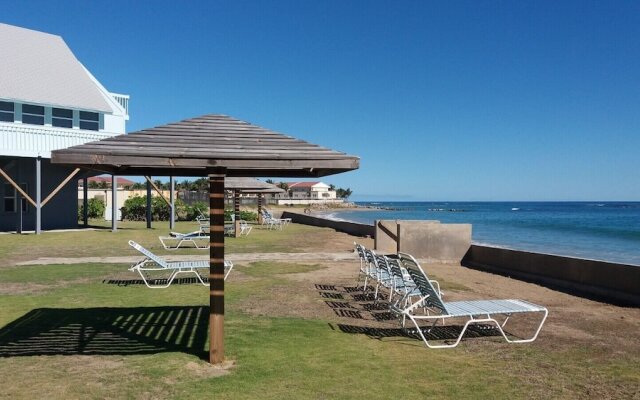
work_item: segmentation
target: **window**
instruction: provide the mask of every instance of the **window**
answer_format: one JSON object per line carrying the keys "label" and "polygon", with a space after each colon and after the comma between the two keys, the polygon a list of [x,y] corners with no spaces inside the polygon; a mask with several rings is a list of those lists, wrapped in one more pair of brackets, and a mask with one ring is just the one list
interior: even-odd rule
{"label": "window", "polygon": [[33,105],[23,104],[22,109],[22,122],[28,124],[40,125],[44,125],[44,106],[37,106]]}
{"label": "window", "polygon": [[3,200],[4,206],[4,211],[7,212],[12,213],[16,211],[16,192],[14,188],[11,184],[6,183],[4,186],[4,196]]}
{"label": "window", "polygon": [[15,104],[11,102],[6,102],[0,101],[0,121],[9,122],[14,122],[14,120]]}
{"label": "window", "polygon": [[79,125],[80,129],[92,130],[97,131],[99,130],[99,113],[80,111],[79,115],[80,117],[79,121]]}
{"label": "window", "polygon": [[52,126],[56,127],[69,128],[73,128],[73,111],[68,109],[54,108],[52,110]]}

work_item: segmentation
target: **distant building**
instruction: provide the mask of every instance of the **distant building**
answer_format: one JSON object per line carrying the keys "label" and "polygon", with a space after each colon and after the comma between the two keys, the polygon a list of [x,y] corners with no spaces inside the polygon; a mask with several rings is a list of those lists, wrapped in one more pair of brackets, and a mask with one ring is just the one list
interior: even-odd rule
{"label": "distant building", "polygon": [[0,23],[0,168],[16,185],[4,177],[0,177],[0,231],[17,230],[20,225],[26,230],[34,230],[38,225],[45,229],[77,227],[77,188],[75,182],[79,176],[75,175],[46,205],[41,207],[41,217],[38,221],[36,209],[31,203],[24,200],[15,186],[19,186],[37,205],[38,171],[40,176],[40,197],[43,201],[54,189],[70,175],[74,169],[50,164],[51,151],[105,138],[125,133],[126,122],[129,118],[128,112],[129,96],[111,93],[79,62],[61,37],[50,34]]}
{"label": "distant building", "polygon": [[[93,183],[98,184],[107,188],[111,188],[111,176],[96,176],[92,177],[87,178],[89,187],[94,186]],[[117,177],[117,188],[129,188],[136,183],[123,177]],[[83,188],[83,182],[78,180],[78,187],[79,189]]]}
{"label": "distant building", "polygon": [[331,189],[331,186],[319,181],[314,182],[287,182],[288,190],[284,193],[273,195],[272,200],[279,205],[299,205],[322,204],[341,204],[345,200],[337,198],[336,191]]}
{"label": "distant building", "polygon": [[336,191],[330,189],[330,186],[322,182],[316,182],[291,182],[287,183],[288,187],[288,193],[277,194],[274,198],[283,199],[304,199],[308,200],[312,199],[317,200],[331,200],[336,199]]}

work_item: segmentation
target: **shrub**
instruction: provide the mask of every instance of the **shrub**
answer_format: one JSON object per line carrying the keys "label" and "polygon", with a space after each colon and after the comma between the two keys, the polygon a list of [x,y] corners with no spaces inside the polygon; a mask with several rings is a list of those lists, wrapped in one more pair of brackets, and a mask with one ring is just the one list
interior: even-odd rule
{"label": "shrub", "polygon": [[[257,213],[249,211],[242,211],[241,209],[240,214],[240,219],[247,221],[257,221]],[[225,221],[230,221],[231,219],[231,215],[235,214],[233,209],[225,209],[224,216],[225,214]]]}
{"label": "shrub", "polygon": [[[105,203],[100,199],[94,198],[90,198],[92,199],[88,199],[87,205],[88,215],[89,218],[100,218],[104,216],[105,207]],[[84,203],[78,209],[78,219],[82,219],[84,211]]]}
{"label": "shrub", "polygon": [[208,218],[209,212],[208,205],[203,202],[195,202],[191,205],[186,205],[185,207],[186,211],[185,220],[195,220],[201,214]]}
{"label": "shrub", "polygon": [[[140,196],[133,196],[126,200],[121,210],[123,220],[138,221],[146,220],[146,197]],[[170,217],[170,207],[160,196],[153,196],[151,202],[151,208],[152,220],[161,221],[167,221]],[[193,207],[186,206],[180,199],[175,199],[175,216],[176,220],[194,220],[197,213],[194,216],[194,211]]]}

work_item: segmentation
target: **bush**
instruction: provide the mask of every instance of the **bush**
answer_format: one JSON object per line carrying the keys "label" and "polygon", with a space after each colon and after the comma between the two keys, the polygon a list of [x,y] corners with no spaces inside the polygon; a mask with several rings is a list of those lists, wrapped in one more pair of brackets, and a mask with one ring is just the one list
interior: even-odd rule
{"label": "bush", "polygon": [[[241,209],[240,214],[240,218],[241,220],[250,221],[257,221],[258,217],[257,218],[257,213],[249,211],[242,211]],[[234,213],[234,209],[225,209],[224,216],[225,214],[225,221],[230,221],[231,217]]]}
{"label": "bush", "polygon": [[[87,205],[88,215],[89,218],[100,218],[104,216],[105,207],[105,203],[100,199],[94,198],[90,198],[92,199],[88,199]],[[83,218],[84,210],[84,203],[78,209],[78,218],[79,220]]]}
{"label": "bush", "polygon": [[[140,196],[134,196],[126,200],[121,210],[123,220],[138,221],[142,221],[146,220],[146,197]],[[170,217],[170,207],[160,196],[153,196],[151,202],[151,208],[152,220],[159,221],[167,221]],[[184,204],[181,200],[176,199],[175,204],[175,214],[176,220],[191,220],[195,218],[191,216],[193,211],[189,212],[189,207]]]}
{"label": "bush", "polygon": [[185,220],[194,220],[202,214],[206,217],[208,217],[209,213],[208,205],[203,202],[195,202],[191,205],[185,205],[186,213]]}

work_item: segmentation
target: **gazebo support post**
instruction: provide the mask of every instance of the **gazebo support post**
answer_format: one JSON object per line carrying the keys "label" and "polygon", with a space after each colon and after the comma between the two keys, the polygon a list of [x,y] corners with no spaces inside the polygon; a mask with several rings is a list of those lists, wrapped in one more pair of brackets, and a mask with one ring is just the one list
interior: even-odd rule
{"label": "gazebo support post", "polygon": [[240,237],[240,194],[239,190],[234,190],[234,224],[234,234],[235,238]]}
{"label": "gazebo support post", "polygon": [[112,232],[116,232],[117,230],[117,177],[114,175],[112,175],[111,180],[111,187],[112,203],[111,205],[112,209],[111,214],[112,212]]}
{"label": "gazebo support post", "polygon": [[83,224],[86,229],[88,226],[88,178],[85,176],[83,179]]}
{"label": "gazebo support post", "polygon": [[146,225],[147,229],[151,229],[152,227],[152,211],[151,209],[152,205],[151,184],[150,180],[146,180]]}
{"label": "gazebo support post", "polygon": [[170,225],[169,227],[172,232],[175,228],[175,181],[173,176],[170,176]]}
{"label": "gazebo support post", "polygon": [[225,184],[224,180],[226,171],[222,169],[209,174],[210,230],[210,270],[209,274],[210,298],[209,339],[210,339],[209,358],[211,364],[220,364],[224,359],[224,238],[224,204]]}
{"label": "gazebo support post", "polygon": [[263,195],[262,193],[259,193],[258,196],[257,213],[258,211],[258,223],[261,224],[263,223],[262,211]]}

